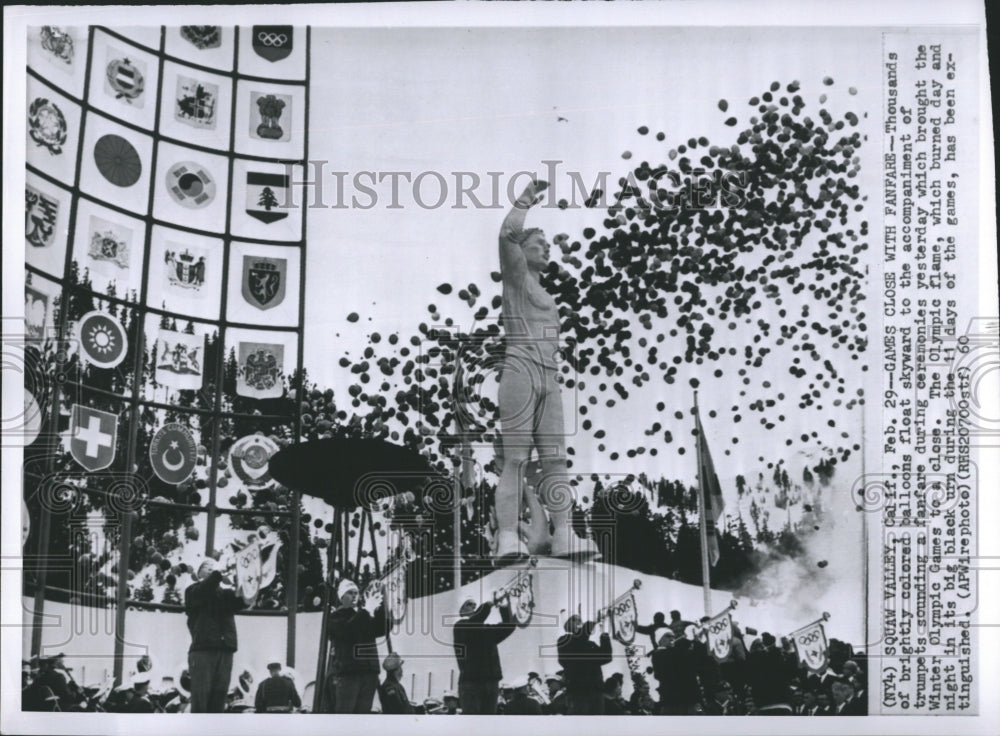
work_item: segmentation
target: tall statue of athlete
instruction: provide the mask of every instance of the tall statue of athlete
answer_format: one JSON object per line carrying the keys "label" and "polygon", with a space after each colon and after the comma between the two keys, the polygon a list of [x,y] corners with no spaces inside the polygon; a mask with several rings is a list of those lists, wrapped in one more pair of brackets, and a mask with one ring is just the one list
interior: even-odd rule
{"label": "tall statue of athlete", "polygon": [[[568,480],[562,398],[557,377],[560,321],[556,302],[540,283],[540,273],[548,266],[550,246],[540,228],[523,228],[528,209],[538,202],[548,183],[534,180],[517,200],[503,222],[499,236],[499,250],[503,288],[503,321],[507,348],[498,390],[502,438],[502,469],[495,502],[497,529],[495,557],[516,557],[526,552],[556,556],[593,555],[598,551],[593,541],[575,536],[571,527],[572,498]],[[548,515],[548,522],[534,497],[527,500],[532,512],[531,526],[521,528],[527,539],[527,547],[521,543],[519,532],[522,484],[532,449],[536,450],[542,470],[536,486]],[[552,524],[551,538],[547,522]]]}

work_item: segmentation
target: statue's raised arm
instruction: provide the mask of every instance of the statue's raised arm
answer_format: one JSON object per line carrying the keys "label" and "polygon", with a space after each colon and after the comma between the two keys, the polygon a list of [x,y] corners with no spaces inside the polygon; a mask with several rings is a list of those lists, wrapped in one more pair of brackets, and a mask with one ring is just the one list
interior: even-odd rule
{"label": "statue's raised arm", "polygon": [[499,237],[500,262],[502,276],[506,279],[512,276],[521,276],[529,267],[522,244],[526,235],[524,224],[527,211],[540,200],[540,195],[548,186],[546,181],[533,180],[515,202],[501,225]]}

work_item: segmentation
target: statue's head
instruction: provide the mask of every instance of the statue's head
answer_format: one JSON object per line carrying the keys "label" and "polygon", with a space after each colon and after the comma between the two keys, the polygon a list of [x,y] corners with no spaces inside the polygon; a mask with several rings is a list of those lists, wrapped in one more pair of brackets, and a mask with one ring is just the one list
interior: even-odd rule
{"label": "statue's head", "polygon": [[543,231],[538,228],[529,228],[522,231],[517,239],[525,256],[528,268],[535,271],[541,271],[548,265],[550,246]]}

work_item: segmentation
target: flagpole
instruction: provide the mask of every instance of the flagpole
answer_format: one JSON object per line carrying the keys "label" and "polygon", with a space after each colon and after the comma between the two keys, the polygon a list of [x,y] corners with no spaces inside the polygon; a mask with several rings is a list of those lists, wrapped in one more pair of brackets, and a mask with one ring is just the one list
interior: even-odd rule
{"label": "flagpole", "polygon": [[711,601],[710,572],[705,495],[703,484],[702,471],[703,466],[701,449],[702,445],[701,426],[697,399],[698,391],[694,390],[694,402],[696,429],[697,486],[698,494],[700,545],[702,577],[703,582],[704,616],[711,616]]}

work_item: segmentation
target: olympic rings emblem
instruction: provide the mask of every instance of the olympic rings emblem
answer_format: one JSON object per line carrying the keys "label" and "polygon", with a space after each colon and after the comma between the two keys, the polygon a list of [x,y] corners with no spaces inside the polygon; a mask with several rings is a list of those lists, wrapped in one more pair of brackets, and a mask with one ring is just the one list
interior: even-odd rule
{"label": "olympic rings emblem", "polygon": [[284,46],[288,40],[288,36],[282,33],[268,32],[261,31],[257,35],[257,39],[263,46],[276,47]]}

